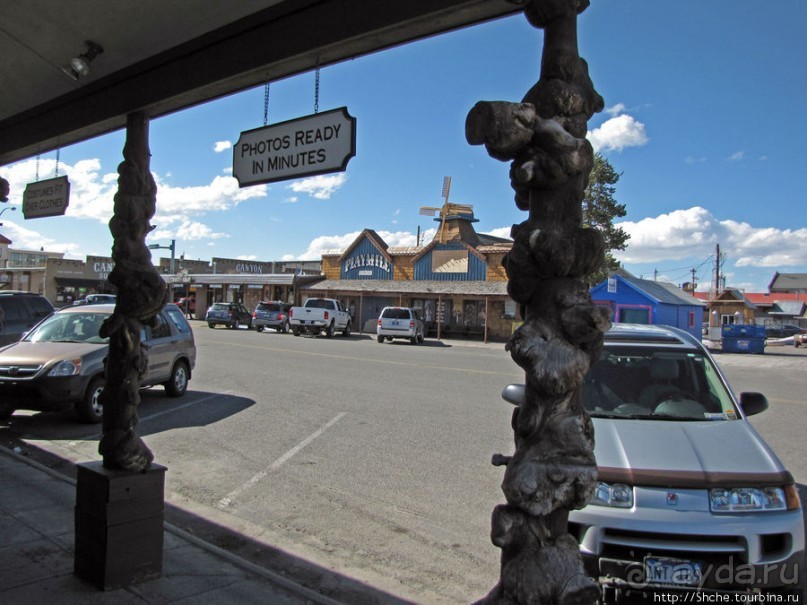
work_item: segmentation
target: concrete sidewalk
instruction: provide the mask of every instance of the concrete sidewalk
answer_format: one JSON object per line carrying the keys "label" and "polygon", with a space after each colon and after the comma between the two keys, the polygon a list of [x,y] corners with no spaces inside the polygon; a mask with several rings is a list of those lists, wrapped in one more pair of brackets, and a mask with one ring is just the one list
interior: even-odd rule
{"label": "concrete sidewalk", "polygon": [[107,603],[111,604],[186,603],[287,605],[306,604],[335,605],[341,603],[206,542],[168,523],[164,524],[163,577],[116,590],[102,591],[73,575],[74,555],[74,531],[75,481],[37,462],[0,445],[0,601],[5,605]]}

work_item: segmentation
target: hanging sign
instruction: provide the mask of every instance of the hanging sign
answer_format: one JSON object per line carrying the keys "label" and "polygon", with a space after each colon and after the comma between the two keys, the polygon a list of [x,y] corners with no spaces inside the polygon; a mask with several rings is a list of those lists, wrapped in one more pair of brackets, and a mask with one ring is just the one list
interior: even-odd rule
{"label": "hanging sign", "polygon": [[70,184],[66,176],[28,183],[23,194],[23,214],[25,219],[64,215],[69,203]]}
{"label": "hanging sign", "polygon": [[242,187],[334,172],[344,171],[349,161],[356,154],[356,119],[348,114],[346,106],[337,109],[243,132],[233,148],[233,175]]}

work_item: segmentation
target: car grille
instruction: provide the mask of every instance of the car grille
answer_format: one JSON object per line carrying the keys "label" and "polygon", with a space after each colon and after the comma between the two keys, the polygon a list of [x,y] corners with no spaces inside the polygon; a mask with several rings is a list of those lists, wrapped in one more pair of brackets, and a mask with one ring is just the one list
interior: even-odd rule
{"label": "car grille", "polygon": [[23,379],[30,378],[35,375],[42,367],[41,363],[40,365],[0,365],[0,378]]}
{"label": "car grille", "polygon": [[633,531],[616,529],[606,529],[602,536],[603,556],[624,555],[628,550],[635,557],[637,553],[658,555],[663,553],[670,556],[674,556],[679,553],[691,553],[696,552],[715,555],[726,554],[737,554],[744,555],[746,551],[746,540],[741,536],[719,535],[691,535]]}

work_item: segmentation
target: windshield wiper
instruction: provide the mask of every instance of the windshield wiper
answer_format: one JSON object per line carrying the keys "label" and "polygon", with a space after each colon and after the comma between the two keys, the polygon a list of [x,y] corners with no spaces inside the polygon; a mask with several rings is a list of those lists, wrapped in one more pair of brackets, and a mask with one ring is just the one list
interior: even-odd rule
{"label": "windshield wiper", "polygon": [[705,418],[685,417],[662,413],[653,413],[649,414],[632,414],[621,416],[613,416],[616,417],[629,419],[650,420],[657,420],[661,419],[665,420],[684,421],[695,421],[706,420]]}

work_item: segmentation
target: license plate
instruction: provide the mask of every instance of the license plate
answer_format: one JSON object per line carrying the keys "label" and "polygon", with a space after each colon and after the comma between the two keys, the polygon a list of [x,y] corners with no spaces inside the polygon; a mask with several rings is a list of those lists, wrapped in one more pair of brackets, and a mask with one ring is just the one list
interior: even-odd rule
{"label": "license plate", "polygon": [[702,577],[702,566],[701,562],[680,559],[660,557],[645,557],[644,561],[645,575],[645,582],[652,584],[661,584],[675,586],[694,586],[700,584]]}

